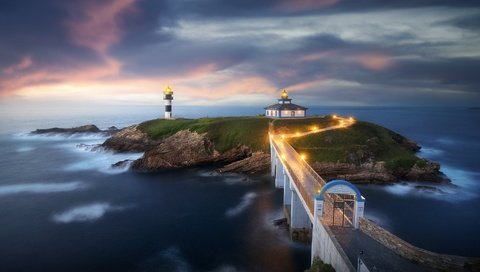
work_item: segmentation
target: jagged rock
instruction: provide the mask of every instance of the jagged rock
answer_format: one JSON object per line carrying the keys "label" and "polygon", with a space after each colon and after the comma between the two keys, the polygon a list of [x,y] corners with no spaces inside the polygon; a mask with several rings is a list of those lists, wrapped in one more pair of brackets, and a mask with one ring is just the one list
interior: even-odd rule
{"label": "jagged rock", "polygon": [[262,152],[254,152],[251,156],[239,161],[236,161],[225,166],[217,170],[222,173],[229,172],[241,173],[252,174],[263,174],[268,172],[270,168],[270,155],[266,154]]}
{"label": "jagged rock", "polygon": [[102,145],[104,148],[118,152],[143,152],[148,150],[154,147],[157,142],[149,138],[147,134],[143,132],[138,129],[138,125],[134,125],[123,129],[117,132],[111,137],[105,141]]}
{"label": "jagged rock", "polygon": [[387,169],[384,162],[371,162],[359,164],[350,163],[316,162],[312,163],[312,168],[326,180],[339,179],[343,179],[358,183],[388,183],[397,182],[401,180],[412,181],[446,182],[450,181],[440,170],[440,165],[436,163],[425,160],[425,166],[420,166],[416,164],[407,172],[392,172]]}
{"label": "jagged rock", "polygon": [[326,180],[339,179],[343,179],[358,183],[380,182],[384,183],[388,183],[397,181],[398,179],[385,168],[385,164],[382,162],[372,162],[360,164],[344,163],[336,162],[338,163],[328,162],[314,162],[311,167],[321,176]]}
{"label": "jagged rock", "polygon": [[111,168],[125,168],[129,166],[133,161],[134,160],[127,159],[125,160],[119,161],[111,165]]}
{"label": "jagged rock", "polygon": [[106,128],[108,129],[103,132],[107,132],[111,135],[112,135],[120,131],[120,129],[115,126],[110,126],[112,127]]}
{"label": "jagged rock", "polygon": [[31,132],[31,134],[39,134],[60,133],[68,134],[81,133],[99,133],[103,131],[98,128],[98,127],[92,124],[88,125],[85,125],[77,127],[69,128],[59,128],[57,127],[45,129],[38,129],[36,130]]}
{"label": "jagged rock", "polygon": [[423,160],[425,165],[419,166],[417,162],[406,174],[404,179],[409,180],[418,181],[441,182],[448,182],[449,180],[440,170],[440,164],[431,161]]}
{"label": "jagged rock", "polygon": [[373,162],[375,158],[375,157],[372,151],[368,149],[368,146],[358,146],[349,150],[345,151],[347,160],[350,162],[358,165],[364,163],[369,162]]}
{"label": "jagged rock", "polygon": [[153,148],[145,152],[144,156],[133,163],[131,168],[139,170],[156,170],[168,168],[174,168],[197,165],[212,162],[214,159],[214,149],[213,144],[204,134],[200,134],[186,130],[182,130],[167,138]]}
{"label": "jagged rock", "polygon": [[231,149],[227,151],[222,154],[217,153],[216,151],[214,155],[216,157],[215,162],[220,163],[231,163],[248,157],[252,155],[252,152],[250,148],[244,145],[239,145],[235,148]]}

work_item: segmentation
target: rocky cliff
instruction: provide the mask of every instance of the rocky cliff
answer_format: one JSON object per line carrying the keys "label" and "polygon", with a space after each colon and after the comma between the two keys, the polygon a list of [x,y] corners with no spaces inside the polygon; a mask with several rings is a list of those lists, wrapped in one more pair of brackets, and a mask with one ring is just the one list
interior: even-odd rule
{"label": "rocky cliff", "polygon": [[121,130],[105,141],[102,145],[104,148],[118,152],[144,152],[153,148],[158,142],[151,139],[143,132],[138,129],[138,125],[134,125],[128,127]]}
{"label": "rocky cliff", "polygon": [[148,138],[145,133],[138,130],[136,126],[131,126],[121,131],[106,141],[103,145],[105,148],[119,152],[145,151],[144,155],[139,159],[133,162],[132,169],[150,171],[164,169],[185,167],[206,164],[216,164],[223,165],[236,162],[250,157],[252,154],[251,150],[245,145],[240,145],[221,154],[216,150],[214,144],[205,134],[201,134],[187,130],[183,130],[178,132],[173,135],[162,140],[155,141]]}
{"label": "rocky cliff", "polygon": [[415,164],[412,168],[401,171],[394,171],[390,170],[385,166],[385,162],[370,162],[357,164],[353,163],[348,163],[316,162],[312,163],[311,167],[326,180],[343,179],[351,181],[355,183],[390,183],[402,180],[436,182],[448,182],[448,178],[440,172],[440,165],[437,163],[425,160],[422,165]]}
{"label": "rocky cliff", "polygon": [[[115,134],[103,143],[102,147],[119,152],[145,152],[143,157],[132,163],[132,169],[146,171],[193,166],[205,164],[217,165],[219,172],[233,172],[251,174],[267,174],[270,168],[270,156],[268,150],[268,141],[265,147],[263,132],[248,131],[248,127],[255,125],[256,119],[239,119],[249,121],[247,129],[239,129],[239,123],[236,118],[232,120],[218,119],[196,120],[191,119],[166,122],[162,120],[148,122],[126,128]],[[395,133],[374,125],[363,124],[352,131],[338,131],[331,135],[322,133],[310,139],[317,141],[312,143],[308,141],[296,142],[298,148],[317,154],[337,154],[339,158],[345,158],[334,162],[314,157],[310,157],[310,164],[319,174],[327,180],[336,179],[344,179],[359,183],[388,183],[403,180],[442,182],[448,180],[440,171],[440,165],[408,154],[412,154],[420,149],[417,144]],[[385,150],[391,150],[404,155],[395,157],[389,157],[387,162],[377,159],[382,154],[379,150],[385,154]],[[241,144],[247,138],[250,144]],[[348,139],[349,135],[355,135],[353,139]],[[375,132],[374,138],[370,133]],[[257,119],[262,122],[266,119]],[[208,125],[212,127],[199,127]],[[255,147],[258,142],[262,144]],[[314,151],[320,147],[319,151]]]}

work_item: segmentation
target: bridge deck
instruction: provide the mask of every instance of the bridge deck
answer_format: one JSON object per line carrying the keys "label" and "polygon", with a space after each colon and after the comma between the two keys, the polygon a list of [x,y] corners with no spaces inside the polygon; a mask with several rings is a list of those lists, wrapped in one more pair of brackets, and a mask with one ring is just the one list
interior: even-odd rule
{"label": "bridge deck", "polygon": [[330,226],[330,230],[334,233],[335,237],[354,266],[356,266],[359,253],[363,250],[362,261],[366,264],[370,271],[388,271],[397,272],[410,271],[414,272],[421,271],[436,271],[414,263],[398,255],[392,250],[387,248],[364,233],[360,230],[356,230],[351,228],[334,227]]}
{"label": "bridge deck", "polygon": [[308,211],[313,218],[314,210],[314,196],[318,193],[325,182],[300,156],[293,148],[291,145],[282,140],[277,138],[279,136],[272,136],[272,142],[275,148],[282,159],[283,163],[286,167],[293,179],[292,181],[296,186],[303,199],[306,203],[308,207]]}

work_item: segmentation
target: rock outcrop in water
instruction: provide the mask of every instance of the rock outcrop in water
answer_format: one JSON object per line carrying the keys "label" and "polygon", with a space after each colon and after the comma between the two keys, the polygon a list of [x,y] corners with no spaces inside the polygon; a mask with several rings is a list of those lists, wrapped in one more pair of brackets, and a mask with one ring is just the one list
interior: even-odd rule
{"label": "rock outcrop in water", "polygon": [[116,133],[102,144],[102,147],[117,152],[144,152],[153,148],[158,142],[150,139],[147,134],[143,132],[138,129],[138,125],[134,125],[123,129]]}
{"label": "rock outcrop in water", "polygon": [[77,127],[69,128],[59,128],[57,127],[45,129],[38,129],[34,131],[31,132],[31,134],[39,135],[42,134],[66,134],[89,133],[103,133],[107,135],[112,135],[118,132],[120,130],[119,129],[113,126],[108,128],[107,130],[101,130],[96,126],[92,124],[88,124],[90,125],[85,125]]}

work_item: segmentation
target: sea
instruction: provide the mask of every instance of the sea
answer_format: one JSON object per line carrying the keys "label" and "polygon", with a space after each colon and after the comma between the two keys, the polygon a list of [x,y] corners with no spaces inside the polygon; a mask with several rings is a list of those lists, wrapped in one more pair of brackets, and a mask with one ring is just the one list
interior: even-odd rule
{"label": "sea", "polygon": [[[113,126],[123,127],[163,115],[162,107],[140,106],[122,106],[103,111],[45,113],[26,110],[14,113],[3,111],[0,117],[0,271],[302,271],[310,265],[310,245],[291,241],[285,229],[274,225],[273,221],[282,217],[282,190],[274,188],[272,176],[219,175],[209,166],[149,173],[132,172],[127,168],[112,168],[112,164],[122,160],[140,158],[140,153],[118,154],[95,149],[95,145],[102,143],[106,139],[102,134],[64,135],[30,135],[29,132],[38,128],[71,127],[86,124],[95,124],[103,129]],[[480,257],[480,110],[460,108],[315,107],[308,110],[308,115],[338,114],[380,124],[417,142],[422,148],[418,155],[440,163],[441,169],[451,180],[451,184],[433,184],[418,182],[405,182],[389,185],[358,185],[362,195],[366,198],[365,216],[413,245],[440,253]],[[180,107],[174,107],[174,115],[187,118],[252,115],[263,113],[260,107]]]}

